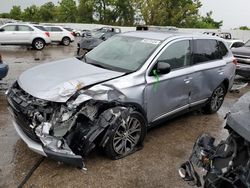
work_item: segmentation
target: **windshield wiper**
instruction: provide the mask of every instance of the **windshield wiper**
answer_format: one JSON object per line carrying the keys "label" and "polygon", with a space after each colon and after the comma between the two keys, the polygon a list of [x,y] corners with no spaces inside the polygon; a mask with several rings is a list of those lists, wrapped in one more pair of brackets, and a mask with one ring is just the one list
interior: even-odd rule
{"label": "windshield wiper", "polygon": [[[89,63],[88,61],[88,64],[90,64],[100,68],[107,69],[108,69],[108,68],[96,63]],[[87,62],[86,61],[86,57],[85,60],[86,64]]]}

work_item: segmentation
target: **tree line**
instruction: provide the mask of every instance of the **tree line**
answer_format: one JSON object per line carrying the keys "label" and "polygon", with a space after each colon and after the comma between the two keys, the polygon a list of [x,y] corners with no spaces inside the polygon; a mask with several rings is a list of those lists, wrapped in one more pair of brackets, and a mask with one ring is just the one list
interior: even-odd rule
{"label": "tree line", "polygon": [[215,21],[212,17],[212,12],[208,12],[204,17],[199,14],[199,10],[202,5],[200,0],[122,0],[78,0],[78,3],[74,0],[60,0],[57,5],[52,2],[48,2],[40,6],[32,5],[22,10],[20,6],[13,6],[9,13],[4,13],[0,14],[0,17],[31,22],[55,22],[62,23],[60,22],[77,23],[96,23],[112,25],[129,26],[138,25],[144,23],[147,25],[168,26],[172,26],[186,28],[221,28],[223,21]]}

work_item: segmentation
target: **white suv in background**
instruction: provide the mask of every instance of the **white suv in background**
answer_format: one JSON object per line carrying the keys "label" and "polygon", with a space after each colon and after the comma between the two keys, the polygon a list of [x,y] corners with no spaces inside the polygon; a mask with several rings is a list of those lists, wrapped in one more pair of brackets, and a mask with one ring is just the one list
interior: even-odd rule
{"label": "white suv in background", "polygon": [[43,26],[47,29],[46,30],[50,32],[50,35],[52,42],[58,42],[66,46],[71,45],[69,44],[75,40],[74,34],[73,36],[73,33],[72,33],[60,26]]}
{"label": "white suv in background", "polygon": [[51,42],[50,36],[49,32],[44,29],[43,27],[44,26],[21,23],[9,23],[0,27],[0,44],[3,45],[31,45],[34,49],[38,50],[42,50],[45,46],[46,44],[50,44]]}

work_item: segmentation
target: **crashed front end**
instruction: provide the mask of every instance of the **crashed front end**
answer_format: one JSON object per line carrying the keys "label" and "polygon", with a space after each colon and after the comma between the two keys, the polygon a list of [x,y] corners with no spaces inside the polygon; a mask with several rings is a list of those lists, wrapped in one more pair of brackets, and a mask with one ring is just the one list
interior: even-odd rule
{"label": "crashed front end", "polygon": [[[121,97],[121,96],[108,87],[98,88],[93,87],[93,90],[85,90],[79,91],[73,96],[67,102],[63,103],[47,101],[42,99],[35,98],[26,92],[15,82],[11,88],[7,91],[7,98],[9,105],[9,109],[13,117],[15,129],[22,139],[23,139],[30,149],[44,156],[82,168],[85,166],[83,160],[92,149],[96,147],[98,136],[105,133],[102,132],[111,124],[111,119],[118,116],[113,114],[112,110],[106,110],[113,102],[106,102],[114,96]],[[104,145],[108,138],[109,137],[101,137],[105,140],[98,140],[98,144]]]}

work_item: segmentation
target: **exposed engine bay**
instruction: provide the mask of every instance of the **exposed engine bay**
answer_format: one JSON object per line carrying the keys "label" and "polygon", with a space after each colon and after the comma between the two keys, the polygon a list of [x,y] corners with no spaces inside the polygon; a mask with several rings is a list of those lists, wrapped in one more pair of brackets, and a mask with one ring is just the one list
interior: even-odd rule
{"label": "exposed engine bay", "polygon": [[99,146],[104,147],[108,140],[110,133],[114,130],[113,126],[119,122],[123,123],[124,119],[127,119],[132,108],[128,106],[127,107],[120,105],[116,102],[101,101],[88,99],[87,102],[82,102],[82,96],[86,100],[86,95],[79,96],[82,94],[72,97],[75,99],[65,103],[53,102],[35,98],[21,89],[17,82],[12,87],[7,94],[8,102],[10,106],[10,110],[15,120],[22,130],[29,138],[38,143],[42,144],[44,152],[48,155],[52,152],[55,152],[51,158],[65,162],[83,168],[84,166],[83,160],[94,147]]}
{"label": "exposed engine bay", "polygon": [[[227,123],[225,128],[228,130],[229,135],[226,140],[220,142],[219,144],[215,145],[215,139],[208,134],[204,134],[199,137],[195,143],[193,149],[192,153],[188,161],[182,164],[179,170],[180,176],[191,185],[193,186],[209,188],[246,188],[250,187],[250,115],[250,106],[244,100],[244,95],[234,106],[232,110],[227,116]],[[204,183],[200,178],[200,177],[195,168],[195,167],[202,168],[206,173],[203,177]],[[250,96],[250,93],[246,94]]]}

